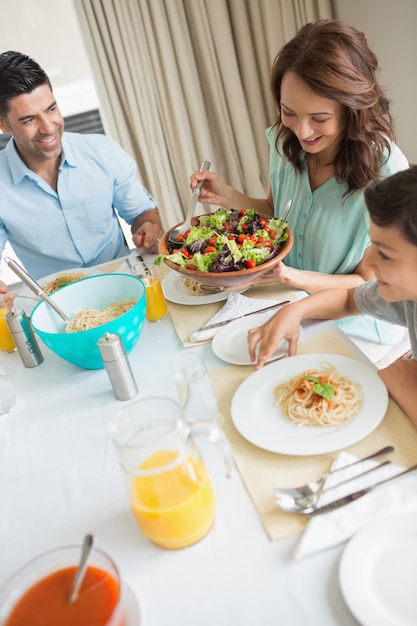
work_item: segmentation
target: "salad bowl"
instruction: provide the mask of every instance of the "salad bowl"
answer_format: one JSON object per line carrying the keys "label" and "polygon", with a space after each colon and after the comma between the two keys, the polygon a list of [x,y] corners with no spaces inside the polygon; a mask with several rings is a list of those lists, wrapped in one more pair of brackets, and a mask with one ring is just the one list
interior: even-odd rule
{"label": "salad bowl", "polygon": [[[189,279],[208,285],[218,287],[236,287],[250,282],[273,269],[291,250],[293,243],[293,234],[286,222],[281,223],[281,219],[273,219],[269,216],[257,213],[249,209],[245,211],[232,212],[239,215],[233,222],[239,223],[234,229],[224,230],[222,226],[211,229],[217,231],[209,237],[194,256],[199,258],[199,266],[185,258],[188,253],[192,257],[192,247],[186,245],[188,238],[173,245],[169,240],[169,234],[177,228],[178,224],[174,226],[163,235],[159,244],[159,256],[156,260],[156,264],[164,262],[168,267]],[[276,237],[270,239],[264,261],[260,256],[263,247],[263,243],[255,243],[254,251],[248,250],[246,259],[246,250],[250,244],[238,248],[245,253],[238,261],[239,253],[234,247],[233,236],[237,244],[239,235],[244,236],[245,232],[249,232],[248,239],[261,231],[262,227],[275,233]],[[220,208],[216,213],[208,213],[192,218],[191,225],[197,230],[201,226],[212,222],[212,217],[227,211]],[[209,271],[202,271],[205,262],[200,260],[208,254],[217,259]],[[230,253],[223,245],[226,239],[232,242]],[[209,253],[205,252],[209,247],[209,239],[216,249]],[[256,225],[252,226],[251,214],[255,215]],[[243,224],[247,225],[248,230],[242,230]],[[256,262],[251,260],[255,256]],[[224,258],[228,259],[222,264]]]}

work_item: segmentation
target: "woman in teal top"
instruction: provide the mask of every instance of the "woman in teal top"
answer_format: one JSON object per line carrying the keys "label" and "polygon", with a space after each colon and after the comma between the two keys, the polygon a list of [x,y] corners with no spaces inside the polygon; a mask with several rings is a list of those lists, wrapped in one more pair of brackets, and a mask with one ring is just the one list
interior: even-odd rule
{"label": "woman in teal top", "polygon": [[[408,161],[394,142],[393,122],[389,110],[389,103],[376,78],[378,63],[363,34],[344,22],[336,20],[321,20],[306,25],[281,49],[274,62],[271,75],[271,89],[277,105],[277,118],[267,133],[270,149],[270,183],[266,198],[250,198],[228,185],[214,172],[195,172],[191,177],[191,189],[204,180],[199,201],[232,209],[253,208],[262,213],[281,215],[288,200],[293,200],[289,220],[294,236],[294,245],[284,262],[279,264],[273,273],[261,278],[261,282],[275,281],[311,292],[334,287],[355,287],[374,276],[366,264],[366,249],[369,245],[368,219],[364,198],[364,189],[370,182],[408,168]],[[383,322],[363,316],[343,320],[343,329],[350,334],[376,342],[395,343],[403,336],[403,330]]]}

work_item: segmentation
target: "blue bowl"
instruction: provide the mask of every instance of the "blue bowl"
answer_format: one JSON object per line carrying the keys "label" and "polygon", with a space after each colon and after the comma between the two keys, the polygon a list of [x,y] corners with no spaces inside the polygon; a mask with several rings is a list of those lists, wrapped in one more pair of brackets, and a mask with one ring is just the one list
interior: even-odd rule
{"label": "blue bowl", "polygon": [[122,340],[127,354],[133,347],[139,338],[146,316],[146,303],[145,286],[137,277],[126,274],[101,274],[83,279],[65,286],[49,296],[53,299],[71,320],[81,309],[104,309],[114,302],[120,302],[131,298],[137,301],[131,309],[119,317],[107,323],[92,329],[71,333],[65,333],[66,322],[43,300],[34,308],[30,318],[32,327],[46,345],[60,357],[80,367],[88,369],[102,369],[104,365],[97,343],[106,332],[119,334]]}

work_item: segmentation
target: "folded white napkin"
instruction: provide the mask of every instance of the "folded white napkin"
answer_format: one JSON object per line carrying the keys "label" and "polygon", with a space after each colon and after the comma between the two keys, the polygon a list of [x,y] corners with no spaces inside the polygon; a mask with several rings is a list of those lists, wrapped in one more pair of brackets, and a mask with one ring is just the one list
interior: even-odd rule
{"label": "folded white napkin", "polygon": [[[207,325],[235,318],[250,312],[256,311],[280,302],[280,300],[264,300],[246,297],[237,292],[230,292],[227,298],[226,303],[206,324]],[[222,327],[221,326],[216,328],[192,333],[190,337],[191,342],[207,341],[213,337]]]}
{"label": "folded white napkin", "polygon": [[[363,526],[376,519],[395,512],[403,512],[417,509],[417,471],[381,486],[357,500],[331,512],[320,515],[311,518],[305,531],[294,551],[294,558],[299,559],[322,550],[344,542]],[[380,481],[404,470],[401,466],[389,464],[363,477],[353,480],[322,495],[318,504],[322,505]],[[325,484],[325,488],[335,485],[345,479],[363,472],[380,463],[371,460],[329,476]],[[332,469],[347,465],[358,459],[345,452],[341,452],[332,465]]]}

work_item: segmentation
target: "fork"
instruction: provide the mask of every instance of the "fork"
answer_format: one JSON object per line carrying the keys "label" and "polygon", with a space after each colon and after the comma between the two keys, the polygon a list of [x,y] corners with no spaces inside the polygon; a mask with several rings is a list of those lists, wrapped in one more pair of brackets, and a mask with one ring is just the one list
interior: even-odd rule
{"label": "fork", "polygon": [[361,463],[368,460],[390,453],[394,451],[394,446],[387,446],[363,458],[344,466],[329,471],[316,481],[311,481],[300,487],[288,488],[276,488],[275,493],[276,497],[286,496],[290,496],[294,498],[303,498],[315,494],[320,491],[328,477],[333,474]]}

